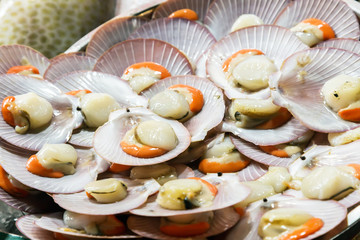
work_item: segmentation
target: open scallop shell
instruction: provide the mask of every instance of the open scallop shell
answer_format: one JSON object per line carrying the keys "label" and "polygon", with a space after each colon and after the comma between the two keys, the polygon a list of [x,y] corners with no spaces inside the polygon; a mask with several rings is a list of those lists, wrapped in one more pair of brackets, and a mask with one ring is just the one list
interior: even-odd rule
{"label": "open scallop shell", "polygon": [[196,63],[199,57],[216,42],[215,38],[212,35],[207,28],[194,21],[189,20],[180,18],[160,18],[143,25],[130,35],[129,39],[142,38],[152,38],[161,40],[169,43],[176,47],[184,53],[190,60],[192,64]]}
{"label": "open scallop shell", "polygon": [[292,54],[301,50],[308,49],[308,47],[303,43],[291,32],[285,28],[273,25],[262,25],[258,26],[241,29],[230,34],[219,41],[210,48],[206,64],[206,70],[211,80],[225,91],[225,95],[230,99],[237,98],[260,98],[265,99],[270,96],[270,92],[269,87],[256,92],[248,93],[240,88],[238,89],[232,87],[226,78],[223,69],[223,63],[236,52],[243,49],[256,49],[262,51],[269,59],[273,60],[277,68],[280,69],[283,61]]}
{"label": "open scallop shell", "polygon": [[39,227],[43,230],[47,230],[47,231],[60,233],[66,236],[66,237],[71,236],[70,238],[73,239],[72,237],[76,237],[76,239],[89,239],[87,240],[94,239],[125,239],[138,238],[140,237],[136,235],[129,232],[124,233],[126,234],[120,235],[111,236],[91,235],[83,233],[62,230],[62,228],[69,228],[64,224],[63,219],[63,213],[57,212],[58,213],[47,214],[43,216],[40,218],[34,218],[35,222],[34,220],[35,227]]}
{"label": "open scallop shell", "polygon": [[232,0],[216,0],[211,4],[204,21],[205,25],[209,28],[212,33],[218,40],[230,33],[231,28],[235,21],[239,17],[243,14],[253,14],[261,18],[265,24],[273,24],[274,20],[290,1],[288,0]]}
{"label": "open scallop shell", "polygon": [[238,128],[235,123],[236,122],[230,121],[224,121],[221,128],[222,132],[230,132],[239,137],[243,139],[256,145],[267,146],[271,145],[275,145],[292,141],[298,138],[308,132],[309,130],[298,121],[294,118],[283,125],[277,128],[273,129],[264,129],[266,130],[258,129],[254,129]]}
{"label": "open scallop shell", "polygon": [[73,106],[72,100],[67,96],[61,93],[59,89],[49,82],[40,80],[30,77],[24,76],[17,74],[5,74],[0,76],[0,99],[10,96],[14,96],[32,92],[45,99],[50,102],[54,110],[54,115],[48,126],[38,132],[34,132],[30,131],[25,134],[19,134],[15,132],[14,128],[4,121],[2,114],[0,116],[0,135],[4,140],[22,148],[37,151],[46,143],[65,143],[70,138],[72,130],[81,122],[81,115]]}
{"label": "open scallop shell", "polygon": [[71,194],[55,194],[52,196],[55,202],[60,206],[65,209],[73,212],[90,215],[109,215],[122,213],[127,212],[142,205],[147,200],[149,196],[155,193],[159,190],[160,186],[154,179],[143,181],[136,181],[129,179],[122,178],[118,179],[125,182],[128,187],[128,193],[126,197],[122,200],[117,202],[111,203],[99,203],[95,201],[88,198],[85,191],[80,192]]}
{"label": "open scallop shell", "polygon": [[217,195],[215,197],[211,206],[192,209],[186,210],[171,210],[163,208],[156,203],[156,195],[150,197],[146,203],[140,207],[136,209],[129,211],[133,214],[143,216],[156,217],[160,217],[190,214],[216,210],[225,208],[233,205],[245,199],[250,193],[250,189],[247,187],[241,184],[236,174],[224,174],[220,177],[217,176],[217,174],[208,174],[202,178],[217,187],[218,191]]}
{"label": "open scallop shell", "polygon": [[342,1],[338,0],[319,0],[315,1],[311,0],[295,0],[290,3],[275,20],[274,24],[288,28],[293,27],[303,20],[310,18],[315,18],[324,21],[330,25],[335,33],[336,38],[348,38],[359,39],[360,34],[359,25],[358,21],[354,13],[347,4]]}
{"label": "open scallop shell", "polygon": [[[309,240],[321,236],[333,229],[345,219],[347,211],[346,208],[337,202],[332,200],[327,201],[313,200],[304,200],[283,196],[278,196],[269,197],[267,202],[262,204],[256,203],[252,204],[247,212],[248,216],[242,219],[236,227],[232,229],[225,239],[229,240],[234,238],[234,236],[240,237],[245,240],[261,240],[261,237],[257,233],[260,219],[265,212],[261,210],[262,206],[269,206],[273,205],[277,208],[296,208],[307,212],[314,217],[322,219],[324,223],[323,227],[316,232],[302,239]],[[275,199],[274,203],[272,199]]]}
{"label": "open scallop shell", "polygon": [[178,10],[183,9],[190,9],[196,12],[198,16],[198,21],[202,22],[204,19],[206,13],[212,0],[195,0],[197,1],[189,0],[172,0],[161,4],[156,8],[154,12],[152,17],[155,18],[163,18],[167,17],[172,13]]}
{"label": "open scallop shell", "polygon": [[204,104],[202,110],[194,116],[184,123],[184,125],[188,130],[192,137],[191,141],[195,142],[203,140],[207,136],[208,131],[219,125],[223,118],[225,111],[225,107],[224,98],[221,90],[217,87],[210,81],[204,78],[199,77],[195,76],[173,76],[157,82],[148,89],[144,91],[142,95],[149,99],[158,93],[161,92],[174,85],[181,84],[190,86],[195,88],[201,91],[203,95],[204,99]]}
{"label": "open scallop shell", "polygon": [[39,213],[48,212],[52,211],[57,208],[57,206],[53,201],[47,194],[38,192],[38,193],[28,195],[27,197],[16,197],[11,195],[5,191],[1,188],[0,189],[0,200],[7,204],[8,205],[14,208],[27,213]]}
{"label": "open scallop shell", "polygon": [[[281,71],[271,75],[270,80],[271,93],[275,104],[285,107],[291,112],[293,116],[303,123],[307,127],[315,131],[322,132],[340,132],[349,130],[358,127],[359,124],[343,120],[325,104],[320,92],[325,82],[340,74],[344,74],[359,77],[360,75],[360,55],[355,54],[344,50],[331,48],[314,48],[302,51],[296,53],[284,61]],[[299,80],[300,76],[302,80]]]}
{"label": "open scallop shell", "polygon": [[[153,239],[170,240],[178,240],[183,238],[173,237],[165,234],[160,231],[160,224],[161,218],[155,218],[136,216],[129,216],[127,223],[129,228],[134,232],[144,237]],[[205,238],[222,233],[236,224],[240,217],[238,213],[236,213],[232,207],[229,207],[224,209],[218,210],[214,212],[214,217],[210,225],[210,229],[206,232],[200,235],[193,236],[197,239],[200,238]]]}
{"label": "open scallop shell", "polygon": [[238,176],[240,181],[243,182],[252,181],[256,180],[262,176],[267,173],[268,169],[269,168],[265,165],[258,163],[255,161],[251,161],[249,165],[245,168],[237,173]]}
{"label": "open scallop shell", "polygon": [[96,62],[96,59],[88,56],[86,56],[80,53],[70,53],[68,54],[63,54],[56,57],[51,60],[51,64],[50,65],[46,70],[45,74],[44,75],[44,79],[45,79],[53,83],[54,83],[56,79],[63,75],[74,71],[85,70],[92,70]]}
{"label": "open scallop shell", "polygon": [[343,49],[349,51],[356,53],[359,53],[360,51],[360,41],[359,43],[358,39],[342,38],[334,38],[336,39],[331,39],[320,43],[315,46],[318,47],[327,47]]}
{"label": "open scallop shell", "polygon": [[0,148],[0,163],[6,172],[25,185],[38,190],[50,193],[72,193],[82,191],[86,184],[96,179],[98,173],[106,171],[109,166],[106,162],[94,154],[93,150],[85,150],[77,149],[78,158],[76,166],[76,172],[72,175],[66,175],[61,178],[51,178],[43,177],[30,173],[26,168],[27,159],[34,153],[23,150],[5,143],[1,143]]}
{"label": "open scallop shell", "polygon": [[121,77],[126,69],[133,64],[143,62],[154,62],[159,64],[166,68],[170,73],[172,75],[191,75],[193,72],[191,65],[186,56],[173,46],[165,42],[154,39],[133,39],[135,40],[130,40],[119,43],[112,47],[99,58],[93,70],[101,72],[108,73]]}
{"label": "open scallop shell", "polygon": [[255,161],[266,165],[273,166],[279,166],[286,167],[290,165],[294,160],[295,159],[289,158],[282,158],[274,156],[263,151],[257,146],[251,143],[247,142],[246,141],[236,137],[231,137],[231,139],[237,150],[246,156]]}
{"label": "open scallop shell", "polygon": [[[146,165],[150,165],[167,161],[177,156],[188,148],[190,144],[190,134],[184,126],[180,123],[178,121],[165,119],[160,117],[148,110],[143,108],[130,108],[118,110],[112,113],[109,118],[109,122],[98,128],[93,139],[93,144],[96,152],[101,156],[108,161],[120,164],[133,166]],[[120,143],[127,131],[131,129],[136,121],[140,121],[143,120],[151,120],[164,121],[171,125],[179,141],[179,142],[176,148],[158,157],[150,158],[140,158],[134,157],[123,152]]]}
{"label": "open scallop shell", "polygon": [[[56,240],[52,232],[45,230],[35,225],[35,221],[41,217],[41,215],[25,215],[17,220],[16,222],[16,226],[20,232],[30,239],[45,240]],[[78,239],[81,240],[85,240],[83,239]]]}
{"label": "open scallop shell", "polygon": [[117,43],[121,42],[127,39],[130,34],[139,27],[148,21],[146,19],[138,17],[124,17],[122,18],[115,18],[105,23],[100,28],[96,30],[87,46],[86,50],[86,54],[94,58],[98,58],[111,47]]}
{"label": "open scallop shell", "polygon": [[43,55],[39,52],[27,46],[14,44],[16,45],[5,45],[0,47],[0,59],[2,59],[0,66],[0,73],[5,74],[11,67],[23,65],[21,60],[28,60],[30,64],[38,68],[40,75],[44,75],[45,70],[50,65],[50,60]]}

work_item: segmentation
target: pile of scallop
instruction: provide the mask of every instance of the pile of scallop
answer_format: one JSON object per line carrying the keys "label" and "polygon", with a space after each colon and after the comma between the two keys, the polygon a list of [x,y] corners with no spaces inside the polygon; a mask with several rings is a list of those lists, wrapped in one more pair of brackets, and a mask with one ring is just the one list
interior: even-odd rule
{"label": "pile of scallop", "polygon": [[14,45],[0,46],[0,95],[2,102],[0,121],[0,200],[29,214],[17,220],[17,228],[30,239],[110,239],[133,238],[172,239],[188,238],[201,239],[312,239],[323,235],[328,237],[347,226],[346,218],[349,211],[360,203],[360,162],[359,158],[360,138],[360,63],[359,23],[353,11],[341,0],[213,0],[171,0],[156,7],[151,20],[139,17],[116,18],[102,25],[92,36],[85,53],[62,54],[50,60],[27,46]]}

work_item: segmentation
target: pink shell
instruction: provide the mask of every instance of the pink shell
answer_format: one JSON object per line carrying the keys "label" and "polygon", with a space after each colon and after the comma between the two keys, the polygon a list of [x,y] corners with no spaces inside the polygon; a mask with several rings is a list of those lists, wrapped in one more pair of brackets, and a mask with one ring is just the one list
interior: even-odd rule
{"label": "pink shell", "polygon": [[[16,226],[20,232],[30,239],[45,240],[56,240],[52,232],[45,230],[35,225],[35,221],[41,217],[41,215],[25,215],[17,220],[16,222]],[[84,239],[78,239],[81,240],[86,240]]]}
{"label": "pink shell", "polygon": [[186,56],[173,46],[160,40],[152,39],[133,39],[135,40],[130,40],[119,43],[112,47],[99,58],[93,70],[101,72],[108,73],[121,77],[126,69],[133,64],[141,62],[154,62],[159,64],[166,68],[172,75],[191,75],[193,72],[190,62],[187,60]]}
{"label": "pink shell", "polygon": [[[292,113],[292,115],[304,124],[307,128],[320,132],[340,132],[349,130],[358,127],[359,124],[343,120],[325,104],[320,92],[325,82],[340,74],[346,74],[352,76],[360,76],[360,56],[344,50],[332,48],[313,48],[296,53],[284,61],[281,71],[271,75],[270,80],[271,93],[275,104],[285,107]],[[310,62],[303,67],[299,67],[298,62],[299,59],[303,59]],[[303,77],[303,81],[298,80],[297,75],[300,71],[307,73]]]}
{"label": "pink shell", "polygon": [[236,88],[232,87],[226,78],[223,68],[223,63],[230,57],[237,52],[243,49],[256,49],[262,51],[269,59],[273,60],[277,68],[280,69],[283,61],[288,57],[294,53],[301,50],[308,49],[308,47],[303,43],[291,32],[285,28],[273,25],[261,25],[259,26],[244,28],[234,32],[228,35],[219,41],[210,48],[206,64],[206,71],[212,81],[224,90],[226,95],[229,99],[238,98],[256,98],[267,99],[270,95],[270,90],[267,88],[255,92],[249,93],[240,88]]}
{"label": "pink shell", "polygon": [[277,18],[274,23],[275,24],[288,28],[294,27],[295,25],[304,20],[310,18],[316,18],[324,21],[329,24],[335,33],[336,38],[348,38],[359,39],[360,33],[358,21],[354,13],[347,4],[342,1],[336,0],[319,0],[315,1],[311,0],[295,0],[288,5]]}
{"label": "pink shell", "polygon": [[154,179],[143,181],[135,181],[128,179],[118,179],[125,182],[128,186],[128,195],[122,200],[117,202],[111,203],[98,203],[95,201],[89,199],[85,191],[80,192],[71,194],[55,194],[52,196],[55,202],[60,206],[65,209],[73,212],[90,215],[109,215],[122,213],[127,212],[142,205],[147,200],[149,196],[157,192],[160,186]]}
{"label": "pink shell", "polygon": [[288,4],[289,0],[222,0],[215,0],[210,6],[205,18],[204,23],[218,40],[230,33],[231,28],[236,19],[243,14],[253,14],[261,18],[265,24],[272,24],[283,8]]}
{"label": "pink shell", "polygon": [[51,64],[50,65],[46,70],[45,74],[44,75],[44,79],[54,83],[56,79],[60,77],[61,76],[74,71],[83,70],[91,70],[94,66],[97,60],[91,57],[76,53],[71,53],[69,54],[63,54],[56,57],[51,60]]}
{"label": "pink shell", "polygon": [[[134,232],[141,236],[154,239],[167,240],[178,240],[183,238],[174,237],[167,235],[163,233],[159,230],[160,226],[160,218],[156,218],[136,216],[129,216],[127,223],[129,228]],[[222,233],[236,224],[240,217],[234,210],[231,206],[214,212],[214,217],[211,223],[210,228],[206,233],[199,235],[193,237],[195,238],[204,238]]]}
{"label": "pink shell", "polygon": [[39,69],[40,75],[44,75],[45,70],[50,65],[50,60],[44,56],[44,55],[28,46],[13,44],[15,45],[4,45],[0,47],[0,59],[2,59],[0,66],[0,73],[6,73],[11,67],[23,65],[21,63],[22,58],[26,58],[30,63],[30,64]]}
{"label": "pink shell", "polygon": [[315,46],[318,47],[327,47],[343,49],[351,52],[358,53],[360,52],[360,42],[357,40],[359,39],[343,38],[334,38],[320,43]]}
{"label": "pink shell", "polygon": [[142,38],[152,38],[161,40],[166,42],[176,47],[183,52],[190,59],[191,63],[196,63],[199,57],[216,42],[215,38],[212,35],[207,28],[196,22],[187,19],[177,18],[162,18],[160,19],[153,20],[137,29],[134,33],[130,35],[129,39]]}
{"label": "pink shell", "polygon": [[241,182],[253,181],[256,180],[268,172],[268,168],[266,165],[260,164],[254,161],[251,161],[249,165],[245,168],[237,173],[238,176]]}
{"label": "pink shell", "polygon": [[[93,139],[94,150],[101,156],[108,161],[125,165],[137,166],[142,165],[151,165],[167,161],[177,156],[188,148],[190,144],[190,135],[186,128],[182,124],[175,120],[170,120],[162,118],[144,108],[130,108],[118,110],[112,113],[109,118],[109,122],[98,128]],[[127,154],[121,149],[120,143],[126,132],[132,128],[131,119],[134,120],[144,119],[149,120],[165,121],[172,126],[173,129],[179,140],[179,142],[176,148],[158,157],[150,158],[138,158]]]}
{"label": "pink shell", "polygon": [[125,17],[123,18],[115,18],[105,23],[100,27],[96,30],[87,46],[86,50],[86,54],[96,59],[100,57],[104,52],[117,43],[121,42],[127,39],[130,34],[140,26],[148,21],[144,18],[136,17]]}
{"label": "pink shell", "polygon": [[143,92],[142,95],[148,99],[150,99],[158,93],[163,91],[172,86],[180,84],[187,85],[195,88],[201,91],[203,95],[204,100],[204,104],[202,110],[194,116],[184,123],[184,125],[188,130],[192,137],[191,142],[197,142],[202,140],[207,136],[208,131],[219,125],[223,118],[225,111],[225,107],[224,98],[221,90],[218,88],[210,81],[205,78],[194,76],[173,76],[175,77],[170,77],[163,80],[159,81]]}
{"label": "pink shell", "polygon": [[217,174],[208,174],[202,178],[217,187],[218,191],[217,195],[215,197],[211,206],[186,210],[171,210],[163,208],[155,202],[156,196],[150,197],[146,203],[140,207],[136,209],[129,211],[133,214],[142,216],[155,217],[161,217],[197,213],[216,210],[225,208],[233,205],[245,199],[250,193],[250,189],[240,183],[236,174],[224,174],[220,177],[217,176]]}

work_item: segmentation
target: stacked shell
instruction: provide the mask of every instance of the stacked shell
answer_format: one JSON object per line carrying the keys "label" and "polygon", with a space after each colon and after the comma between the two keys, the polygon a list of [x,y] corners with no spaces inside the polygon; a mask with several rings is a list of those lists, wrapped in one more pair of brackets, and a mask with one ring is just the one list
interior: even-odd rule
{"label": "stacked shell", "polygon": [[[311,239],[325,234],[345,220],[347,208],[360,203],[360,162],[355,158],[359,135],[360,109],[360,56],[353,52],[358,49],[359,27],[354,14],[346,4],[338,0],[325,1],[231,0],[170,0],[156,7],[151,20],[138,17],[114,18],[93,32],[85,53],[75,52],[60,55],[51,60],[26,47],[17,45],[0,47],[4,61],[0,63],[0,95],[3,100],[0,127],[1,198],[12,206],[32,214],[18,220],[18,229],[31,239],[127,238],[144,237],[156,239],[203,238],[220,234],[225,239],[232,239],[240,234],[245,239],[292,238],[299,234]],[[44,204],[39,205],[36,199],[45,195]],[[279,221],[283,223],[282,231],[277,231]],[[46,210],[60,212],[44,214]]]}

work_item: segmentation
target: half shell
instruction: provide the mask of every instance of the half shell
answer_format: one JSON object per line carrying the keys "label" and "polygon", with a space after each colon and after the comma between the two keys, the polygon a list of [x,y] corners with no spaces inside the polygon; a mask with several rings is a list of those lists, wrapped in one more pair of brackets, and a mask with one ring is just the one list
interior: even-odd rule
{"label": "half shell", "polygon": [[6,143],[2,143],[0,147],[0,163],[6,172],[25,185],[38,190],[50,193],[71,193],[81,191],[87,183],[95,180],[98,173],[106,171],[109,165],[97,156],[90,150],[83,150],[77,149],[78,158],[76,166],[75,165],[76,171],[73,175],[67,175],[61,178],[51,178],[43,177],[30,173],[26,168],[27,160],[33,153],[17,148]]}
{"label": "half shell", "polygon": [[[127,223],[129,228],[134,232],[141,236],[154,239],[171,240],[177,240],[181,238],[176,237],[172,237],[161,232],[160,229],[160,218],[155,218],[136,216],[129,216]],[[222,233],[236,224],[240,217],[234,210],[232,207],[229,207],[224,209],[218,210],[214,212],[214,217],[211,223],[210,228],[206,233],[199,235],[193,237],[195,238],[204,238]]]}
{"label": "half shell", "polygon": [[327,47],[343,49],[351,52],[358,53],[360,52],[360,42],[357,40],[359,39],[343,38],[334,38],[336,39],[331,39],[320,43],[315,46],[318,47]]}
{"label": "half shell", "polygon": [[194,142],[204,140],[209,130],[210,130],[219,125],[223,118],[225,111],[225,107],[224,98],[221,90],[217,87],[210,81],[205,78],[194,76],[173,76],[175,77],[170,77],[156,83],[147,90],[144,91],[142,95],[148,99],[150,99],[158,93],[163,91],[172,86],[180,84],[187,85],[195,88],[201,91],[203,95],[204,100],[204,104],[201,111],[184,123],[184,125],[188,130],[192,137],[191,141]]}
{"label": "half shell", "polygon": [[[17,220],[16,222],[16,226],[20,232],[30,239],[45,240],[56,240],[52,232],[45,230],[35,225],[35,221],[39,219],[42,215],[25,215]],[[86,240],[84,239],[78,239],[81,240]]]}
{"label": "half shell", "polygon": [[[191,136],[187,130],[182,124],[175,120],[168,120],[160,117],[148,110],[143,108],[130,108],[126,109],[121,109],[112,113],[109,118],[109,122],[98,128],[93,139],[94,150],[101,156],[108,161],[120,164],[134,166],[155,164],[167,161],[177,156],[188,148]],[[127,154],[121,149],[120,143],[127,131],[131,129],[137,121],[150,120],[164,121],[171,125],[179,141],[179,142],[176,148],[158,157],[150,158],[138,158]]]}
{"label": "half shell", "polygon": [[225,61],[235,53],[243,49],[256,49],[262,51],[268,58],[272,60],[277,68],[280,69],[283,61],[292,54],[301,50],[308,49],[308,47],[304,44],[291,32],[285,28],[273,25],[263,25],[259,26],[244,28],[230,34],[219,41],[210,48],[206,64],[206,70],[211,80],[225,91],[225,95],[230,99],[237,98],[258,98],[267,99],[270,95],[269,87],[258,91],[249,93],[240,88],[236,88],[232,87],[227,79],[223,70],[223,65]]}
{"label": "half shell", "polygon": [[210,33],[208,29],[198,23],[194,21],[189,20],[180,18],[160,18],[162,19],[157,19],[145,24],[139,28],[132,34],[130,35],[129,39],[142,38],[153,38],[161,40],[169,43],[176,47],[184,53],[189,59],[192,64],[196,63],[201,54],[202,54],[213,45],[216,41],[212,34]]}
{"label": "half shell", "polygon": [[233,205],[245,199],[250,193],[250,189],[247,187],[241,184],[236,174],[223,174],[220,178],[215,174],[208,174],[202,178],[217,187],[218,191],[217,195],[215,197],[211,206],[192,209],[186,210],[171,210],[163,208],[155,202],[156,196],[150,197],[148,201],[143,205],[139,208],[129,211],[136,215],[152,217],[160,217],[190,214],[216,210],[225,208]]}
{"label": "half shell", "polygon": [[251,161],[249,165],[245,168],[237,173],[241,182],[253,181],[256,180],[268,172],[268,168],[266,165],[260,164],[254,161]]}
{"label": "half shell", "polygon": [[95,32],[89,42],[86,49],[86,54],[94,58],[98,58],[111,47],[117,43],[121,42],[127,39],[130,34],[139,27],[143,24],[147,22],[147,20],[143,18],[137,17],[124,17],[122,18],[115,18],[105,23],[99,28]]}
{"label": "half shell", "polygon": [[93,70],[101,72],[108,73],[121,77],[126,69],[128,67],[136,63],[145,62],[152,62],[160,64],[164,67],[173,75],[191,75],[193,72],[190,62],[187,60],[186,56],[173,46],[165,42],[154,39],[135,39],[133,40],[125,41],[117,44],[104,53],[98,60]]}
{"label": "half shell", "polygon": [[274,23],[278,25],[283,27],[290,28],[302,21],[309,18],[314,18],[322,20],[329,24],[335,33],[336,38],[348,38],[359,39],[360,34],[359,25],[356,16],[349,6],[342,1],[336,0],[319,0],[315,1],[309,0],[295,0],[290,3],[282,12],[276,19]]}
{"label": "half shell", "polygon": [[291,112],[293,116],[303,123],[307,127],[315,131],[322,132],[340,132],[349,130],[358,127],[359,124],[343,120],[325,104],[320,92],[325,82],[336,76],[343,74],[360,77],[360,56],[356,54],[340,49],[326,48],[314,48],[302,51],[296,53],[284,61],[281,71],[271,75],[270,82],[270,86],[272,90],[272,95],[275,104],[285,107]]}
{"label": "half shell", "polygon": [[290,1],[278,0],[216,0],[211,4],[204,21],[205,25],[209,28],[212,33],[218,40],[230,33],[231,28],[235,21],[239,17],[243,14],[253,14],[261,18],[265,24],[273,24],[274,20]]}
{"label": "half shell", "polygon": [[32,92],[45,99],[51,104],[54,110],[53,117],[49,125],[40,131],[30,131],[25,134],[19,134],[15,132],[14,128],[5,122],[2,115],[0,117],[0,136],[7,141],[19,147],[35,151],[38,151],[46,143],[65,143],[70,137],[72,131],[81,121],[81,114],[73,108],[73,104],[70,98],[62,93],[59,89],[49,82],[40,80],[30,77],[24,76],[17,74],[5,74],[0,76],[0,99],[10,96],[14,96]]}

